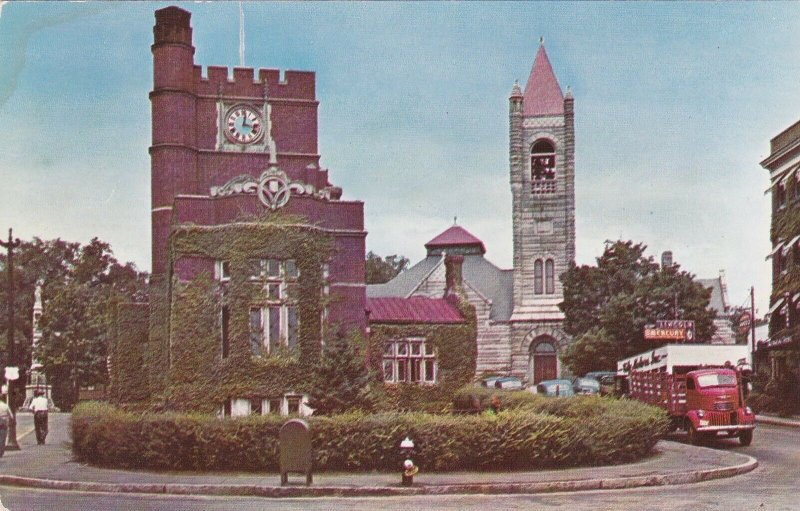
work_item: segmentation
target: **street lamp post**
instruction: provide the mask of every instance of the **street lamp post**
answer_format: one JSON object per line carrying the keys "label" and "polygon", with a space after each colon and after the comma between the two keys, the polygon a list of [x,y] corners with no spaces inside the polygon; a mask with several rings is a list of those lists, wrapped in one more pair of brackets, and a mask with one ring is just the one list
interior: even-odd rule
{"label": "street lamp post", "polygon": [[[7,299],[8,313],[8,353],[7,366],[17,366],[17,361],[14,334],[14,301],[15,295],[14,291],[13,270],[13,249],[18,248],[22,242],[18,239],[12,239],[12,229],[10,228],[7,242],[0,241],[0,246],[7,248],[7,256],[6,269],[8,285],[7,290],[8,295]],[[8,385],[8,405],[12,412],[13,416],[10,422],[6,450],[20,450],[16,434],[16,395],[15,391],[17,386],[15,382],[20,380],[11,380]]]}

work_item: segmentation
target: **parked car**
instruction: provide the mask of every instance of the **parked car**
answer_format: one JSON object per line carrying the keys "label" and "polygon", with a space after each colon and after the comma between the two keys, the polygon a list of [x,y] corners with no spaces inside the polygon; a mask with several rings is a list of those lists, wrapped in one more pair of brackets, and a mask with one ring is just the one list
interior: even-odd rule
{"label": "parked car", "polygon": [[565,397],[574,396],[573,386],[571,381],[566,379],[557,379],[555,380],[546,380],[541,382],[536,385],[535,390],[537,394],[541,394],[550,397]]}
{"label": "parked car", "polygon": [[601,386],[600,382],[597,379],[588,377],[576,377],[572,383],[575,394],[600,394]]}
{"label": "parked car", "polygon": [[616,373],[612,371],[596,371],[594,372],[590,372],[585,375],[585,378],[594,378],[599,382],[600,386],[599,391],[601,395],[615,394],[615,379]]}
{"label": "parked car", "polygon": [[515,377],[503,377],[498,379],[493,383],[496,388],[507,390],[521,390],[523,387],[522,381]]}
{"label": "parked car", "polygon": [[613,371],[595,371],[591,372],[585,374],[584,377],[589,378],[593,378],[600,381],[604,378],[609,377],[612,379],[617,373]]}
{"label": "parked car", "polygon": [[485,387],[491,388],[495,388],[495,384],[498,380],[502,378],[501,376],[490,376],[492,377],[487,377],[482,379],[480,382],[480,386]]}

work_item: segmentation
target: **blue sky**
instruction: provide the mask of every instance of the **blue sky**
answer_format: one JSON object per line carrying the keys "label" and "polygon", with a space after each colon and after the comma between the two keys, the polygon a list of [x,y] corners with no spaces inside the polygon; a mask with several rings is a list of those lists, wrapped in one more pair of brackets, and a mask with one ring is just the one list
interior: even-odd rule
{"label": "blue sky", "polygon": [[[332,182],[344,189],[346,199],[365,200],[368,249],[383,255],[401,253],[415,262],[425,255],[423,244],[454,223],[453,219],[487,243],[487,257],[501,267],[511,267],[511,197],[508,181],[508,96],[515,78],[525,84],[541,35],[561,86],[571,86],[576,99],[577,262],[592,263],[607,239],[630,239],[646,243],[655,257],[668,248],[684,268],[705,279],[726,270],[731,302],[743,305],[753,284],[761,313],[766,311],[770,288],[769,245],[769,178],[758,162],[768,155],[769,139],[800,118],[800,37],[800,3],[244,3],[247,67],[316,70],[322,166],[330,169]],[[118,258],[150,270],[149,169],[152,12],[168,3],[10,3],[0,9],[0,184],[0,229],[14,227],[16,236],[65,239],[86,242],[94,235],[111,243]],[[197,64],[238,66],[238,3],[176,3],[191,12]]]}

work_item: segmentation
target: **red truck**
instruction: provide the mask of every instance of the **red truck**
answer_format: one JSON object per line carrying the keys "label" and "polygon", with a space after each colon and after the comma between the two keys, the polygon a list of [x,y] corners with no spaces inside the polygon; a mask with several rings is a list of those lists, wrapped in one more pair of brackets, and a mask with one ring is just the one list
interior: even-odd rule
{"label": "red truck", "polygon": [[618,362],[617,376],[622,379],[627,395],[635,399],[663,408],[669,413],[673,428],[687,431],[691,442],[696,445],[705,443],[720,432],[730,437],[737,437],[744,447],[751,444],[755,425],[755,415],[749,407],[745,406],[746,384],[743,377],[749,368],[747,346],[701,345],[668,345]]}

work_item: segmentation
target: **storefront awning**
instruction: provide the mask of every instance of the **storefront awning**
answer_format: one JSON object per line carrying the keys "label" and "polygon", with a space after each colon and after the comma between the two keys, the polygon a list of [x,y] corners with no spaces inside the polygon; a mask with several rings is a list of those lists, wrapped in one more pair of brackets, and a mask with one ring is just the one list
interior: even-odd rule
{"label": "storefront awning", "polygon": [[788,243],[787,242],[784,246],[782,251],[782,255],[784,255],[790,251],[794,246],[800,238],[800,235],[793,237]]}
{"label": "storefront awning", "polygon": [[774,256],[777,252],[783,248],[784,244],[784,242],[778,242],[773,249],[771,253],[767,256],[766,256],[765,260],[767,260]]}
{"label": "storefront awning", "polygon": [[797,172],[800,168],[800,163],[795,165],[774,176],[771,183],[770,187],[765,190],[765,194],[769,193],[775,186],[780,185],[785,185],[788,180],[793,176],[800,178],[800,173]]}
{"label": "storefront awning", "polygon": [[773,304],[770,308],[769,310],[769,314],[772,314],[784,304],[785,300],[784,298],[781,298]]}

